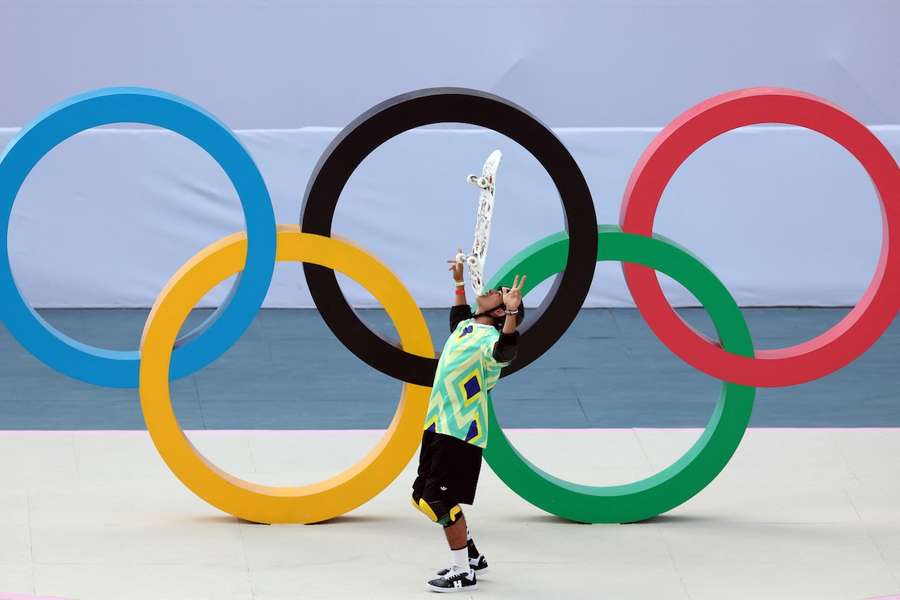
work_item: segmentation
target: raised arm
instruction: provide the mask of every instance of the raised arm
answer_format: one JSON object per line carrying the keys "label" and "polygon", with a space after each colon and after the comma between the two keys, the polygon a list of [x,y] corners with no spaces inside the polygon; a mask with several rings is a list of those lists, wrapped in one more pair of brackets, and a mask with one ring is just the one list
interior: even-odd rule
{"label": "raised arm", "polygon": [[450,312],[450,330],[452,333],[461,322],[472,317],[471,309],[466,300],[465,287],[463,272],[464,264],[453,259],[448,261],[449,266],[449,270],[452,274],[455,285],[454,302]]}
{"label": "raised arm", "polygon": [[511,363],[517,355],[518,347],[518,313],[521,303],[521,290],[526,280],[524,274],[520,279],[517,274],[511,287],[503,293],[503,300],[506,310],[506,314],[500,337],[493,349],[493,359],[501,363]]}

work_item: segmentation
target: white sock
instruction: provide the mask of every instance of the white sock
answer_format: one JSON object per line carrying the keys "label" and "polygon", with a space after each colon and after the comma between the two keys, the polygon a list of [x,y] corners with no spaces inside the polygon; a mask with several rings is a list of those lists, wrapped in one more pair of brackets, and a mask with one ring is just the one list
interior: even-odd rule
{"label": "white sock", "polygon": [[458,550],[451,550],[451,552],[453,563],[458,569],[465,572],[469,572],[470,568],[468,556],[468,550],[466,546]]}

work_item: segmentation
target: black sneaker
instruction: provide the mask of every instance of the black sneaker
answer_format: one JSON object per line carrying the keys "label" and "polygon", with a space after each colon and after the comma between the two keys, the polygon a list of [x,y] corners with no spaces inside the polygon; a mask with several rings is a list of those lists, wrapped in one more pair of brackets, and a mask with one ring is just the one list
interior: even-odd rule
{"label": "black sneaker", "polygon": [[[478,556],[478,558],[469,558],[469,564],[471,569],[481,575],[487,572],[488,564],[484,555],[483,554]],[[437,576],[441,577],[447,574],[450,570],[448,567],[437,572]]]}
{"label": "black sneaker", "polygon": [[467,572],[459,570],[454,564],[444,575],[427,582],[427,588],[431,591],[442,593],[450,593],[471,591],[477,589],[476,575],[471,569]]}

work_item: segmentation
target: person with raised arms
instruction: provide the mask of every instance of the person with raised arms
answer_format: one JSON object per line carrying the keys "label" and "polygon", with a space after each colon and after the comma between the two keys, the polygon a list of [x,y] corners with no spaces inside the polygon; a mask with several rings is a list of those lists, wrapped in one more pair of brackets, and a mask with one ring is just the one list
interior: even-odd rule
{"label": "person with raised arms", "polygon": [[476,573],[483,573],[488,563],[474,543],[460,505],[473,504],[480,471],[483,451],[488,441],[488,412],[489,394],[501,375],[501,370],[515,359],[518,347],[518,327],[523,321],[525,309],[522,304],[521,291],[526,279],[517,275],[512,286],[490,290],[476,297],[477,314],[467,304],[463,274],[464,262],[448,260],[456,288],[454,305],[450,312],[450,336],[444,346],[438,363],[425,421],[417,476],[413,484],[412,504],[433,521],[442,525],[452,556],[451,567],[438,571],[437,577],[427,582],[428,589],[438,592],[469,592],[477,587]]}

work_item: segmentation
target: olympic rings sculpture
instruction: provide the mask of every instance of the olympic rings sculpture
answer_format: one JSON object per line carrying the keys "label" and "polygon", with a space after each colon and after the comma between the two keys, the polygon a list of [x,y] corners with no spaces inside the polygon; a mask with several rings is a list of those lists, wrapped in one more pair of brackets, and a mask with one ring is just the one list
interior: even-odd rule
{"label": "olympic rings sculpture", "polygon": [[[197,106],[163,92],[138,88],[111,88],[82,94],[57,105],[20,132],[0,158],[0,225],[7,236],[12,206],[20,186],[34,165],[58,143],[87,128],[119,122],[138,122],[170,129],[197,143],[222,166],[238,193],[247,228],[207,247],[182,266],[162,290],[147,319],[139,352],[116,352],[85,345],[52,328],[23,300],[11,273],[7,243],[3,243],[0,264],[0,317],[19,342],[47,365],[77,379],[99,385],[138,388],[146,426],[163,460],[188,488],[215,507],[247,520],[267,523],[324,521],[361,506],[394,480],[416,452],[436,363],[433,344],[421,313],[402,283],[376,258],[352,244],[331,237],[331,224],[340,193],[355,168],[379,145],[406,130],[433,123],[458,122],[488,127],[517,141],[540,161],[557,187],[565,214],[566,230],[533,244],[508,261],[489,284],[505,285],[515,272],[529,275],[526,291],[554,276],[551,292],[522,332],[520,357],[502,376],[528,366],[554,344],[572,323],[589,290],[596,261],[620,261],[640,313],[664,344],[688,364],[723,381],[721,396],[703,434],[681,458],[655,475],[631,484],[595,487],[562,481],[532,465],[510,444],[491,409],[489,417],[493,435],[484,457],[502,480],[526,501],[560,517],[581,522],[633,522],[656,516],[689,500],[720,474],[739,444],[751,416],[756,386],[786,386],[810,381],[842,368],[869,348],[889,326],[900,307],[900,168],[885,147],[867,128],[836,106],[808,94],[787,89],[755,88],[718,95],[688,110],[663,129],[640,158],[625,191],[619,226],[598,225],[590,190],[573,157],[551,131],[523,109],[502,98],[479,91],[455,88],[425,89],[393,98],[368,110],[346,127],[324,152],[311,177],[303,201],[301,226],[276,226],[268,191],[255,163],[228,128]],[[782,123],[810,128],[840,143],[863,165],[877,189],[884,221],[882,253],[874,277],[860,302],[843,320],[819,337],[788,349],[754,351],[748,327],[728,290],[701,261],[672,242],[652,233],[654,215],[665,186],[682,162],[702,144],[734,128],[760,123]],[[380,442],[359,462],[331,479],[301,487],[267,487],[238,479],[207,461],[189,442],[173,413],[168,382],[197,371],[223,354],[246,330],[266,296],[276,260],[302,262],[311,294],[329,328],[359,359],[405,383],[395,416]],[[358,319],[336,283],[335,271],[341,271],[368,289],[385,308],[401,338],[398,346],[382,338]],[[710,313],[719,341],[705,339],[682,321],[664,298],[654,272],[663,272],[687,287]],[[192,307],[214,286],[235,273],[239,275],[226,301],[205,323],[181,339],[176,337]]]}

